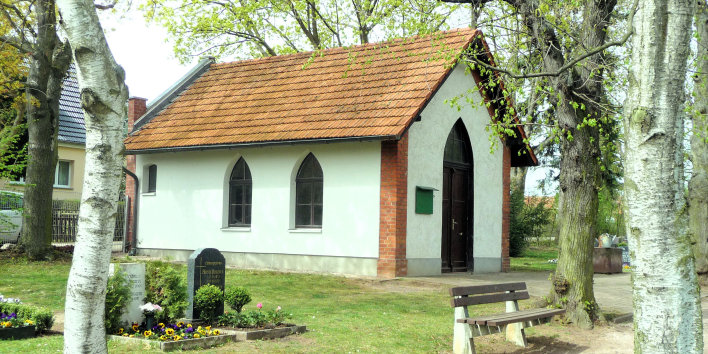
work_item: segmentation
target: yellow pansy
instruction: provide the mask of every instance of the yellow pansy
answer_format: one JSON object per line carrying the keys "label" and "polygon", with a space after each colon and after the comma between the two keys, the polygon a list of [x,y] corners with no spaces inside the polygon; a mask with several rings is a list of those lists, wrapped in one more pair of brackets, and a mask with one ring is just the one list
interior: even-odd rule
{"label": "yellow pansy", "polygon": [[153,333],[149,330],[148,330],[143,333],[145,337],[150,337]]}
{"label": "yellow pansy", "polygon": [[174,329],[170,328],[167,328],[165,331],[165,333],[169,336],[173,335],[174,333]]}
{"label": "yellow pansy", "polygon": [[217,329],[216,328],[213,332],[214,335],[219,335],[220,333],[221,332]]}
{"label": "yellow pansy", "polygon": [[201,337],[200,334],[196,333],[195,335],[194,333],[194,338],[200,338]]}

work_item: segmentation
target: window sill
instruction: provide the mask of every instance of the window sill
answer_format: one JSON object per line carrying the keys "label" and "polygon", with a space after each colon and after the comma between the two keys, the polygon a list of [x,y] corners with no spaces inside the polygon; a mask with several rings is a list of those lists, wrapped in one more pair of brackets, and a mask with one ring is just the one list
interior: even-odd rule
{"label": "window sill", "polygon": [[23,185],[24,187],[25,183],[24,181],[10,181],[9,184],[12,185]]}
{"label": "window sill", "polygon": [[145,193],[141,193],[141,196],[154,196],[157,194],[154,192],[149,192]]}
{"label": "window sill", "polygon": [[69,190],[73,189],[69,186],[54,185],[53,188],[56,189],[63,189]]}
{"label": "window sill", "polygon": [[248,227],[226,227],[219,229],[224,232],[250,232],[252,228]]}
{"label": "window sill", "polygon": [[322,229],[320,228],[297,228],[295,229],[289,229],[288,232],[291,233],[305,233],[320,234],[322,233]]}

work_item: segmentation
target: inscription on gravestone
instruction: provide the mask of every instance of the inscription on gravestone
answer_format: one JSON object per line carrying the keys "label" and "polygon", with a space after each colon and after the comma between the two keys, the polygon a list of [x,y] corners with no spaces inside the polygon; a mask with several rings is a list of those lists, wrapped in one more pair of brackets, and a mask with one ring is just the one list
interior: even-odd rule
{"label": "inscription on gravestone", "polygon": [[[209,284],[215,285],[224,291],[225,283],[225,260],[222,254],[216,248],[204,248],[195,250],[189,258],[188,263],[188,305],[186,315],[188,319],[199,319],[200,314],[198,310],[194,308],[194,296],[199,288],[204,285]],[[217,315],[223,314],[224,308],[223,301],[217,311]]]}

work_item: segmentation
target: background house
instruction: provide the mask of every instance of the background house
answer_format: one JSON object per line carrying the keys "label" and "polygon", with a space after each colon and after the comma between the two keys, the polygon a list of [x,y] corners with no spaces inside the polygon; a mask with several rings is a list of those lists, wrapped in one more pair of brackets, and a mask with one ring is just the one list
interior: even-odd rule
{"label": "background house", "polygon": [[[487,126],[496,112],[508,108],[489,97],[501,97],[502,83],[486,87],[483,96],[475,89],[490,79],[456,61],[460,53],[471,45],[480,50],[480,58],[493,63],[479,31],[465,29],[383,43],[325,50],[320,57],[307,53],[220,64],[204,61],[147,109],[143,99],[132,99],[129,105],[129,125],[132,131],[126,141],[129,168],[140,178],[137,253],[185,260],[194,249],[213,246],[223,252],[229,264],[244,267],[339,273],[378,276],[427,275],[453,271],[498,272],[508,268],[509,167],[536,164],[535,156],[523,142],[524,131],[518,126],[516,137],[504,140],[492,153]],[[453,107],[448,100],[469,97],[474,103]]]}
{"label": "background house", "polygon": [[[85,161],[85,129],[83,111],[81,107],[79,90],[76,72],[72,63],[63,82],[59,106],[58,156],[58,162],[55,170],[54,181],[53,200],[80,200],[83,182],[83,177]],[[0,189],[22,192],[24,188],[23,177],[18,181],[0,181]]]}

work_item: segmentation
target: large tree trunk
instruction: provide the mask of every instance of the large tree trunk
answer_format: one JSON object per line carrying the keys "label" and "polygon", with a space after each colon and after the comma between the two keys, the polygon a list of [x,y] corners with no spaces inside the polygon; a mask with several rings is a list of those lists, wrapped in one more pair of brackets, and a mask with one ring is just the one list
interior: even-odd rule
{"label": "large tree trunk", "polygon": [[32,55],[28,81],[29,102],[27,112],[28,146],[28,157],[25,183],[23,231],[21,241],[30,259],[44,259],[49,255],[51,248],[52,226],[52,196],[55,168],[57,160],[57,145],[59,100],[62,82],[70,62],[70,53],[57,37],[56,30],[55,4],[53,0],[38,0],[35,5],[37,28],[37,38]]}
{"label": "large tree trunk", "polygon": [[58,0],[57,4],[63,19],[63,27],[66,31],[73,50],[78,74],[82,105],[85,112],[86,130],[86,164],[76,246],[68,281],[65,310],[64,353],[107,353],[103,313],[116,210],[124,160],[123,155],[128,92],[124,82],[125,75],[123,69],[117,65],[108,47],[95,10],[91,0]]}
{"label": "large tree trunk", "polygon": [[708,142],[708,121],[708,73],[708,5],[705,0],[700,0],[696,10],[695,25],[698,32],[697,74],[695,76],[694,94],[695,106],[694,114],[692,118],[693,124],[693,134],[691,140],[691,159],[693,167],[693,172],[689,183],[688,192],[689,232],[694,245],[694,253],[696,257],[696,271],[704,276],[708,275]]}
{"label": "large tree trunk", "polygon": [[683,177],[674,172],[681,166],[681,154],[676,154],[682,137],[678,136],[677,123],[682,118],[683,90],[693,11],[693,0],[658,1],[647,0],[641,2],[633,23],[632,54],[629,72],[629,90],[625,104],[624,124],[625,138],[625,188],[627,199],[627,232],[633,269],[634,335],[634,352],[653,353],[703,353],[701,306],[694,260],[682,213],[684,207]]}

